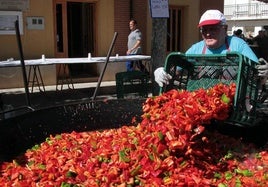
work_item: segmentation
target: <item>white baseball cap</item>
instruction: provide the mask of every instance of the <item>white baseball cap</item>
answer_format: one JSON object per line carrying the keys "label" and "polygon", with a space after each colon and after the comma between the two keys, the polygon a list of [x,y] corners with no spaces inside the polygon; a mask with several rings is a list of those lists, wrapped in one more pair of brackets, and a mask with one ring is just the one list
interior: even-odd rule
{"label": "white baseball cap", "polygon": [[207,10],[201,17],[199,22],[198,27],[201,27],[207,25],[213,25],[220,24],[225,25],[226,23],[226,19],[224,15],[218,10]]}

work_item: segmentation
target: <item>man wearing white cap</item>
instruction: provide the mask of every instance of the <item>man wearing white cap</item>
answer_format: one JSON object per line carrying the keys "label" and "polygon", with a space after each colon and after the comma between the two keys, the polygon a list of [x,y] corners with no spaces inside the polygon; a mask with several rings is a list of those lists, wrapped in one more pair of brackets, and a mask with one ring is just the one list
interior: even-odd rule
{"label": "man wearing white cap", "polygon": [[[187,50],[185,54],[224,54],[230,51],[238,52],[252,60],[256,62],[261,61],[263,65],[257,65],[259,76],[263,77],[266,79],[268,75],[268,63],[263,59],[258,59],[254,53],[245,41],[240,38],[232,36],[227,36],[227,28],[226,19],[224,15],[218,10],[207,10],[201,17],[198,26],[202,35],[203,40],[199,42],[194,44]],[[155,80],[161,88],[164,84],[169,84],[169,81],[172,77],[164,71],[164,67],[159,67],[154,71]]]}

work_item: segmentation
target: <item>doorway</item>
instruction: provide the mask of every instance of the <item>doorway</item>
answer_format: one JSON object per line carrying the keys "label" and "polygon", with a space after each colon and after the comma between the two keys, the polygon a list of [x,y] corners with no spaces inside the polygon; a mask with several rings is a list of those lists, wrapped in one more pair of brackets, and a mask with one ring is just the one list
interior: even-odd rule
{"label": "doorway", "polygon": [[[95,13],[95,4],[93,3],[83,1],[79,2],[75,1],[76,2],[68,1],[56,0],[54,5],[56,14],[55,13],[56,43],[56,51],[55,53],[56,57],[73,58],[87,57],[89,52],[90,53],[95,56],[95,25],[94,21]],[[96,67],[92,64],[81,64],[72,64],[68,65],[68,73],[74,78],[80,78],[93,77],[97,76],[96,73]]]}
{"label": "doorway", "polygon": [[170,6],[169,9],[169,13],[170,15],[167,22],[167,53],[169,53],[173,51],[180,51],[181,49],[181,36],[182,18],[182,9],[179,7]]}

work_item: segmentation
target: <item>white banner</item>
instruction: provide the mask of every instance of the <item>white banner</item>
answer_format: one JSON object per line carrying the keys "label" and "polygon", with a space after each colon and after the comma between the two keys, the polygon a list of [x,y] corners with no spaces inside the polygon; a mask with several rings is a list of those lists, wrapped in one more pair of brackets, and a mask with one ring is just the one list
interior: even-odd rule
{"label": "white banner", "polygon": [[168,18],[169,16],[169,5],[168,0],[150,0],[150,5],[151,17],[154,18]]}

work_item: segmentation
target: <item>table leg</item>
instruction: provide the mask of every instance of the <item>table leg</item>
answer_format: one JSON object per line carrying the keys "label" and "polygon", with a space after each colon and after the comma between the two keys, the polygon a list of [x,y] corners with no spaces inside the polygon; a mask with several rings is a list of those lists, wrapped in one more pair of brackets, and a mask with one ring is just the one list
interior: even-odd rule
{"label": "table leg", "polygon": [[67,84],[68,88],[70,89],[74,89],[73,81],[71,75],[69,74],[68,76],[67,68],[67,64],[60,64],[60,67],[59,67],[57,75],[60,75],[61,69],[62,67],[63,74],[62,72],[62,77],[57,79],[56,88],[57,91],[58,89],[59,83],[61,87],[60,91],[61,90],[63,90],[63,85],[66,84]]}
{"label": "table leg", "polygon": [[[37,80],[39,80],[40,79],[41,82],[39,83],[39,81],[38,82],[39,91],[42,91],[40,87],[42,86],[43,90],[45,92],[45,86],[44,86],[43,78],[42,78],[41,71],[40,71],[40,67],[39,66],[37,66],[37,69],[38,69],[39,79],[38,79],[38,77],[37,77]],[[41,84],[41,85],[40,85]]]}
{"label": "table leg", "polygon": [[[40,68],[38,65],[32,65],[34,66],[30,66],[28,74],[28,79],[27,83],[28,87],[31,86],[31,94],[33,91],[33,89],[35,85],[37,85],[39,89],[40,92],[45,92],[45,88],[41,73]],[[41,88],[42,86],[43,90]]]}

